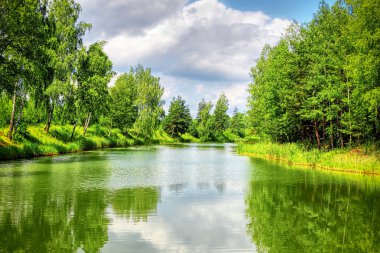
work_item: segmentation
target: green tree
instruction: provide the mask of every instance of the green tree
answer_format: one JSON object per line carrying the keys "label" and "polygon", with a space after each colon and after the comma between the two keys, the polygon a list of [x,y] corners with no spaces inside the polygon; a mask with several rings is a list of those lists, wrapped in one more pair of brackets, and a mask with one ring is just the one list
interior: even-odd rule
{"label": "green tree", "polygon": [[196,131],[197,129],[198,137],[203,141],[208,141],[212,139],[212,128],[211,130],[212,124],[212,117],[211,113],[210,113],[213,106],[214,105],[210,102],[206,102],[203,98],[202,100],[198,105],[198,110],[196,120]]}
{"label": "green tree", "polygon": [[137,86],[136,79],[132,70],[130,72],[120,75],[116,81],[114,86],[110,88],[110,94],[111,98],[110,109],[112,125],[120,129],[126,133],[133,125],[138,115],[138,109],[135,101],[137,97]]}
{"label": "green tree", "polygon": [[251,74],[253,82],[250,86],[249,107],[249,116],[252,127],[263,136],[281,142],[301,141],[325,149],[352,145],[355,136],[358,144],[362,141],[377,141],[380,133],[379,78],[378,70],[380,65],[379,52],[379,19],[380,7],[376,1],[363,0],[351,1],[337,1],[331,8],[323,1],[312,21],[301,26],[293,25],[288,29],[276,46],[265,46],[257,63],[251,70]]}
{"label": "green tree", "polygon": [[299,92],[297,80],[293,80],[296,73],[296,63],[294,53],[289,50],[291,47],[291,41],[287,38],[282,38],[275,47],[265,46],[256,65],[251,71],[253,82],[250,86],[249,109],[249,113],[252,126],[258,130],[262,134],[276,141],[291,141],[297,131],[298,118],[297,115],[297,102],[299,102]]}
{"label": "green tree", "polygon": [[169,112],[165,119],[163,123],[164,130],[173,137],[174,136],[179,136],[179,134],[182,134],[188,131],[189,128],[192,121],[192,117],[191,116],[189,107],[186,105],[186,101],[180,96],[176,97],[178,98],[173,98],[169,108]]}
{"label": "green tree", "polygon": [[244,119],[244,114],[240,112],[239,112],[237,107],[235,107],[233,111],[233,114],[230,120],[229,124],[229,128],[233,134],[237,135],[240,137],[244,137],[245,124]]}
{"label": "green tree", "polygon": [[137,96],[135,101],[138,111],[138,116],[134,124],[134,130],[138,136],[144,138],[144,141],[149,141],[152,137],[155,130],[157,130],[164,112],[163,107],[162,108],[164,102],[161,100],[164,90],[160,83],[160,78],[152,76],[150,68],[145,69],[141,66],[138,66],[134,69],[137,86]]}
{"label": "green tree", "polygon": [[[109,103],[108,83],[113,75],[112,67],[112,63],[106,54],[103,50],[104,42],[97,42],[89,46],[88,50],[83,49],[79,59],[78,74],[78,97],[79,117],[85,117],[84,130],[84,135],[85,135],[92,117],[96,118],[105,113]],[[75,130],[76,123],[74,127]]]}
{"label": "green tree", "polygon": [[219,97],[216,103],[215,108],[213,115],[213,132],[214,138],[218,141],[224,141],[225,137],[224,139],[223,133],[227,128],[228,127],[229,117],[227,113],[228,109],[228,100],[224,93],[222,93]]}
{"label": "green tree", "polygon": [[[49,13],[50,31],[50,37],[48,38],[49,46],[47,50],[50,57],[48,64],[47,62],[48,71],[45,76],[45,92],[46,110],[47,113],[45,129],[48,133],[53,119],[55,106],[59,106],[64,107],[70,105],[69,100],[72,99],[74,90],[73,79],[73,73],[75,72],[79,49],[82,45],[82,38],[91,25],[79,21],[79,16],[81,9],[80,5],[73,0],[52,0],[50,3]],[[65,108],[60,108],[65,112]]]}
{"label": "green tree", "polygon": [[15,123],[16,112],[21,119],[21,116],[27,93],[36,89],[43,81],[42,77],[45,69],[41,59],[45,56],[44,48],[46,47],[46,11],[46,2],[37,0],[31,0],[25,1],[17,0],[15,1],[0,1],[0,28],[0,90],[6,90],[12,97],[12,109],[8,137],[12,139]]}
{"label": "green tree", "polygon": [[351,15],[348,23],[347,30],[352,41],[354,53],[348,56],[347,63],[347,69],[350,86],[347,87],[347,98],[350,102],[350,117],[347,121],[348,125],[352,125],[352,134],[359,142],[363,139],[379,140],[380,136],[380,104],[377,102],[380,101],[379,93],[380,81],[380,28],[379,24],[380,20],[380,5],[378,0],[345,0],[346,6]]}

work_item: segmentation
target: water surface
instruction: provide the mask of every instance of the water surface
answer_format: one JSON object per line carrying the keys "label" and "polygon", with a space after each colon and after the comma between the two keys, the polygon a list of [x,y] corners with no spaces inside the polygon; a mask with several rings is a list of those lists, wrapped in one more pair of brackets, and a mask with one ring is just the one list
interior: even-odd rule
{"label": "water surface", "polygon": [[232,252],[376,252],[380,249],[380,189],[371,179],[353,178],[338,174],[328,174],[312,170],[289,169],[260,160],[237,155],[234,146],[229,144],[189,144],[183,145],[124,148],[96,151],[86,153],[1,163],[0,168],[0,251],[7,252],[19,251],[34,252]]}

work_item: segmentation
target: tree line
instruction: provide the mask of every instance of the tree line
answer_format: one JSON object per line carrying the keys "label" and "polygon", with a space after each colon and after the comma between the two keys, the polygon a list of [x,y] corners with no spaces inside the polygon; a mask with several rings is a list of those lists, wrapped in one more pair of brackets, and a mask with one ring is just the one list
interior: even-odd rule
{"label": "tree line", "polygon": [[52,125],[72,125],[71,139],[75,138],[76,128],[81,125],[85,136],[89,125],[96,124],[112,128],[118,128],[125,134],[149,141],[157,130],[163,129],[173,137],[177,138],[188,132],[204,141],[226,141],[244,134],[244,116],[236,110],[232,119],[227,115],[228,101],[225,95],[221,95],[215,106],[215,112],[211,115],[212,104],[203,100],[199,103],[199,109],[196,119],[192,119],[188,106],[183,98],[179,96],[171,101],[169,112],[165,115],[162,97],[164,91],[159,78],[152,75],[151,70],[140,65],[131,68],[129,72],[121,74],[111,88],[108,84],[115,73],[112,69],[112,63],[103,49],[106,42],[100,41],[87,46],[83,46],[83,38],[91,28],[91,24],[79,21],[80,5],[73,0],[22,0],[8,1],[0,0],[0,99],[0,127],[9,126],[8,137],[13,140],[14,134],[26,134],[28,125],[44,124],[45,130],[48,134]]}
{"label": "tree line", "polygon": [[337,147],[350,146],[378,142],[380,135],[380,2],[376,0],[340,0],[330,7],[323,1],[311,22],[302,25],[294,24],[283,34],[282,39],[274,46],[265,46],[257,63],[251,70],[252,83],[249,88],[249,117],[251,125],[260,136],[279,142],[300,142],[321,148],[330,149]]}

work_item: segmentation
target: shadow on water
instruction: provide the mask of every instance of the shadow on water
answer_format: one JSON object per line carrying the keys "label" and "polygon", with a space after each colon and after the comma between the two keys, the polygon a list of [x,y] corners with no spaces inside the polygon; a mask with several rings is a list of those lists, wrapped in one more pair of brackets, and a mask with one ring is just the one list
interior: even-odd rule
{"label": "shadow on water", "polygon": [[288,169],[259,159],[251,159],[252,167],[250,181],[246,195],[246,214],[249,221],[247,229],[249,235],[259,251],[268,252],[376,252],[380,249],[380,193],[379,188],[364,181],[352,180],[337,175],[325,174],[317,171]]}

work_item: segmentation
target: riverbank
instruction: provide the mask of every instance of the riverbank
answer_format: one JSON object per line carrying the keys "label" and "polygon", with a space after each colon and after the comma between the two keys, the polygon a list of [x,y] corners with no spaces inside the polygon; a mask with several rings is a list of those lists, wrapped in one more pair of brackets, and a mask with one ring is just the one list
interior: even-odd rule
{"label": "riverbank", "polygon": [[[120,129],[111,129],[95,126],[89,128],[85,136],[83,136],[83,127],[77,127],[74,137],[71,141],[72,126],[52,126],[50,132],[46,133],[42,125],[36,126],[28,126],[23,135],[16,135],[13,142],[6,135],[6,129],[0,129],[0,160],[8,160],[46,156],[50,156],[62,154],[79,152],[112,147],[123,147],[144,144],[144,140],[136,137],[127,137],[121,133]],[[157,131],[150,142],[157,144],[164,144],[177,142],[163,131]]]}
{"label": "riverbank", "polygon": [[337,149],[330,151],[321,151],[317,149],[306,150],[298,144],[292,143],[282,144],[267,142],[257,142],[259,143],[252,144],[240,143],[238,146],[238,153],[244,155],[278,161],[292,166],[311,167],[325,170],[336,171],[351,173],[356,173],[372,175],[380,175],[380,151],[373,148],[366,147],[362,147],[351,149]]}

